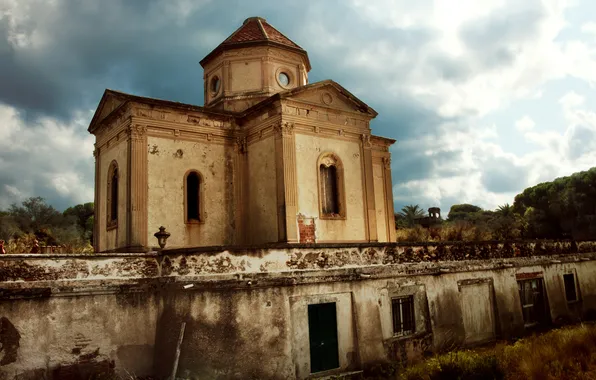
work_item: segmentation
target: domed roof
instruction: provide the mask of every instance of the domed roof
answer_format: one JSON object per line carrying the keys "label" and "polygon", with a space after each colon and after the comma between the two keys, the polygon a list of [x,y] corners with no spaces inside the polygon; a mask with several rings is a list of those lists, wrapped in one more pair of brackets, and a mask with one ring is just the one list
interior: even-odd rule
{"label": "domed roof", "polygon": [[288,49],[304,55],[306,59],[308,70],[310,70],[310,63],[306,51],[296,44],[268,23],[264,18],[258,17],[250,17],[245,20],[241,26],[217,47],[206,56],[201,62],[202,66],[214,56],[224,50],[259,45],[270,45]]}

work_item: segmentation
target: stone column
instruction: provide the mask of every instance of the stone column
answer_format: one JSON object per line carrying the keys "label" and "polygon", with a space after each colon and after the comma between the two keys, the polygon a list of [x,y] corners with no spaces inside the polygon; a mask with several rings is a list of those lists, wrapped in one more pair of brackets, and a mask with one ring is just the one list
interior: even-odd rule
{"label": "stone column", "polygon": [[374,242],[378,241],[378,234],[376,222],[376,209],[375,202],[374,185],[372,153],[372,144],[370,140],[371,136],[370,134],[362,134],[361,139],[363,158],[363,163],[365,195],[365,201],[367,214],[367,218],[368,239],[370,242]]}
{"label": "stone column", "polygon": [[396,241],[396,232],[394,214],[394,205],[392,189],[391,159],[390,157],[383,157],[383,164],[384,176],[383,174],[385,188],[386,200],[386,213],[388,229],[388,239],[391,243]]}
{"label": "stone column", "polygon": [[134,124],[129,128],[128,151],[128,168],[127,227],[127,246],[133,251],[144,251],[148,244],[148,214],[147,209],[148,187],[148,166],[146,126],[142,125]]}
{"label": "stone column", "polygon": [[275,127],[276,172],[277,176],[277,195],[278,217],[278,240],[293,243],[298,243],[297,216],[297,192],[296,169],[296,151],[294,129],[294,124],[286,122],[282,122]]}
{"label": "stone column", "polygon": [[95,161],[95,173],[94,196],[94,215],[93,236],[93,240],[92,244],[95,252],[100,252],[99,241],[100,203],[100,184],[101,180],[100,165],[100,150],[95,143],[95,148],[93,152],[94,157]]}

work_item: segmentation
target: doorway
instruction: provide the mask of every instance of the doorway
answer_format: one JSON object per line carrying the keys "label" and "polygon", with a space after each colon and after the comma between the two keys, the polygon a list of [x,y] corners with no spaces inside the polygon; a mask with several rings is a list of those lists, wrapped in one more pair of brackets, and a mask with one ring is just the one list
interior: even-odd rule
{"label": "doorway", "polygon": [[338,338],[337,329],[337,323],[336,302],[329,303],[313,304],[308,305],[308,314],[310,353],[310,361],[311,373],[319,372],[339,368]]}

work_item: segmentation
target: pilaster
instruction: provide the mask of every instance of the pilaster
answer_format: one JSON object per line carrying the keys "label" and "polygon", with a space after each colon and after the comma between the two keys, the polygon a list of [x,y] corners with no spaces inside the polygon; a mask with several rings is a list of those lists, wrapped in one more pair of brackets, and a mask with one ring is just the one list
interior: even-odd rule
{"label": "pilaster", "polygon": [[388,231],[387,237],[390,242],[396,242],[396,231],[394,213],[394,205],[392,189],[391,158],[389,157],[383,157],[383,163],[385,192],[386,198],[385,202],[386,204],[386,212]]}
{"label": "pilaster", "polygon": [[234,189],[235,227],[235,244],[243,244],[247,242],[247,212],[246,207],[248,199],[248,193],[247,178],[248,174],[247,147],[247,140],[245,137],[237,139],[235,147],[236,158],[234,172]]}
{"label": "pilaster", "polygon": [[95,173],[94,196],[94,215],[93,236],[93,240],[92,244],[95,252],[100,252],[99,241],[99,235],[100,231],[99,227],[100,219],[100,211],[103,207],[100,207],[100,183],[101,179],[100,166],[100,150],[95,143],[95,148],[93,152],[94,157],[95,161]]}
{"label": "pilaster", "polygon": [[378,241],[378,234],[376,222],[376,212],[374,188],[373,166],[372,159],[372,144],[370,140],[371,136],[370,134],[361,134],[361,142],[363,157],[364,187],[365,193],[366,215],[367,216],[366,221],[368,232],[368,240],[372,242]]}
{"label": "pilaster", "polygon": [[148,167],[146,126],[137,124],[133,124],[128,131],[128,185],[127,208],[127,246],[133,249],[143,249],[148,246],[148,214],[147,209],[148,187]]}
{"label": "pilaster", "polygon": [[296,152],[294,126],[292,123],[282,122],[275,126],[276,173],[277,177],[278,234],[278,240],[293,243],[298,243],[298,233],[296,216],[298,208],[297,201],[296,158]]}

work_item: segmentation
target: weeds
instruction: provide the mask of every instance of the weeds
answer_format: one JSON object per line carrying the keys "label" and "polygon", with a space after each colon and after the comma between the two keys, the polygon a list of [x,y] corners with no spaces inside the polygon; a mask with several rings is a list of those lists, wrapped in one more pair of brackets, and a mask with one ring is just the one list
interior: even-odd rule
{"label": "weeds", "polygon": [[596,379],[596,326],[581,325],[580,326],[563,328],[519,340],[513,344],[500,344],[491,349],[478,352],[468,350],[439,355],[417,365],[412,366],[401,371],[397,378],[401,380],[436,380],[457,379],[462,380],[499,379],[515,380],[519,379],[550,380],[560,379],[579,380]]}

